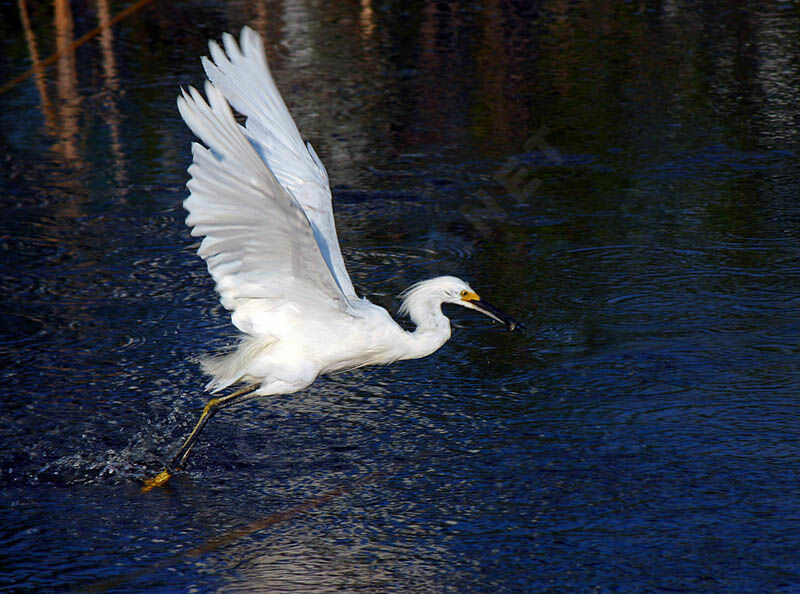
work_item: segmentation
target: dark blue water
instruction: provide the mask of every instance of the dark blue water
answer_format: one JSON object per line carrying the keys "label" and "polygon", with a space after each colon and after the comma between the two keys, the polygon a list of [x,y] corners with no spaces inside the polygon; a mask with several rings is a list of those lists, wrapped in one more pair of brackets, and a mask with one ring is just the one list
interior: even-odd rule
{"label": "dark blue water", "polygon": [[[155,591],[800,591],[800,163],[800,6],[795,2],[550,2],[536,3],[155,2],[0,96],[0,294],[0,589]],[[423,277],[454,273],[526,323],[527,335],[508,334],[465,311],[449,311],[455,327],[452,341],[430,358],[322,378],[304,393],[252,402],[213,419],[187,468],[164,488],[141,494],[141,480],[157,473],[193,425],[206,399],[197,358],[231,342],[232,328],[182,221],[190,138],[174,107],[179,86],[201,83],[206,40],[248,24],[264,34],[275,76],[304,135],[311,140],[331,174],[340,239],[357,291],[394,311],[399,291]],[[104,9],[115,15],[126,3],[0,3],[1,84],[97,25]]]}

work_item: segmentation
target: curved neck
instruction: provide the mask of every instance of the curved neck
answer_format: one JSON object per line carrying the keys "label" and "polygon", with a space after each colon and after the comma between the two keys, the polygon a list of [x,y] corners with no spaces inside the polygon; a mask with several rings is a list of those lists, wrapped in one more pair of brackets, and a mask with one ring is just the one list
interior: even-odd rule
{"label": "curved neck", "polygon": [[423,302],[409,309],[409,316],[416,325],[416,329],[412,332],[405,332],[408,352],[401,358],[408,359],[424,357],[436,351],[450,338],[451,332],[450,320],[441,312],[441,303]]}

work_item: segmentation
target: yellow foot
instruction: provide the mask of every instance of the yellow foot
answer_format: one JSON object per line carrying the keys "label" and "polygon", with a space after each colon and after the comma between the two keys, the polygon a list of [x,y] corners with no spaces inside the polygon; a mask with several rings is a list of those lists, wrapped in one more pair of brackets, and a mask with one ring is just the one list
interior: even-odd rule
{"label": "yellow foot", "polygon": [[155,487],[159,487],[163,485],[170,479],[171,475],[166,469],[153,478],[145,480],[141,492],[145,493],[150,491]]}

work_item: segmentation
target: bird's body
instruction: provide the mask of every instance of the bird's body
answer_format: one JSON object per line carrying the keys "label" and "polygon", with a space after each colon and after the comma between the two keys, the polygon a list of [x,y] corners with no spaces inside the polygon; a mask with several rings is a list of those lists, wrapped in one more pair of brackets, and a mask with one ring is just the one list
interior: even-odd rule
{"label": "bird's body", "polygon": [[[177,99],[180,115],[203,144],[193,143],[188,197],[184,202],[193,236],[204,236],[197,253],[206,261],[223,306],[230,311],[233,324],[241,332],[240,344],[230,351],[204,360],[203,369],[212,377],[206,388],[214,393],[243,381],[252,386],[231,395],[210,400],[196,427],[175,458],[173,466],[182,466],[205,423],[219,408],[257,396],[292,393],[308,387],[319,375],[365,366],[427,356],[442,346],[451,336],[450,320],[441,312],[442,303],[452,303],[480,311],[513,330],[518,324],[479,298],[466,282],[449,275],[419,282],[405,292],[399,313],[409,316],[417,328],[411,332],[404,330],[385,309],[357,296],[347,272],[336,235],[327,172],[310,144],[304,144],[270,74],[260,36],[245,26],[238,45],[230,34],[223,37],[224,52],[214,41],[209,44],[211,59],[202,58],[208,80],[205,88],[208,102],[192,87]],[[147,482],[146,489],[162,484],[171,476],[168,471]],[[247,118],[244,127],[235,121],[230,105]]]}
{"label": "bird's body", "polygon": [[388,364],[401,359],[423,357],[437,350],[450,336],[450,323],[443,314],[432,318],[432,322],[409,333],[399,326],[385,309],[364,299],[352,303],[347,311],[307,310],[289,301],[266,311],[256,302],[247,303],[233,317],[246,317],[248,322],[235,325],[246,334],[234,351],[203,360],[203,367],[213,378],[208,387],[214,392],[239,382],[259,383],[258,393],[262,395],[295,392],[307,387],[320,375],[371,365]]}

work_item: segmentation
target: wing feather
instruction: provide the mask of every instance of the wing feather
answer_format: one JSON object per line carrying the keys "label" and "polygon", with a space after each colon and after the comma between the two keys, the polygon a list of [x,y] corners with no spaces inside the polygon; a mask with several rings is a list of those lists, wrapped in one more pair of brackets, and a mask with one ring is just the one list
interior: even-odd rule
{"label": "wing feather", "polygon": [[197,252],[206,262],[224,306],[233,311],[253,299],[272,300],[275,305],[289,301],[302,305],[309,304],[340,310],[347,309],[347,302],[323,257],[315,238],[312,226],[301,205],[278,181],[242,132],[223,93],[211,83],[206,82],[207,103],[199,91],[191,87],[178,98],[178,108],[185,122],[205,146],[198,143],[192,145],[193,162],[188,170],[191,178],[187,184],[190,194],[183,204],[189,213],[186,222],[192,229],[192,236],[205,236]]}
{"label": "wing feather", "polygon": [[321,253],[332,272],[339,287],[348,299],[355,299],[356,295],[344,263],[336,233],[328,176],[324,166],[309,143],[304,143],[276,86],[268,66],[261,37],[249,27],[243,27],[238,45],[233,35],[225,34],[222,39],[224,50],[215,41],[209,44],[211,59],[204,58],[203,63],[208,79],[220,89],[232,106],[246,117],[244,133],[280,183],[302,206],[310,222]]}

